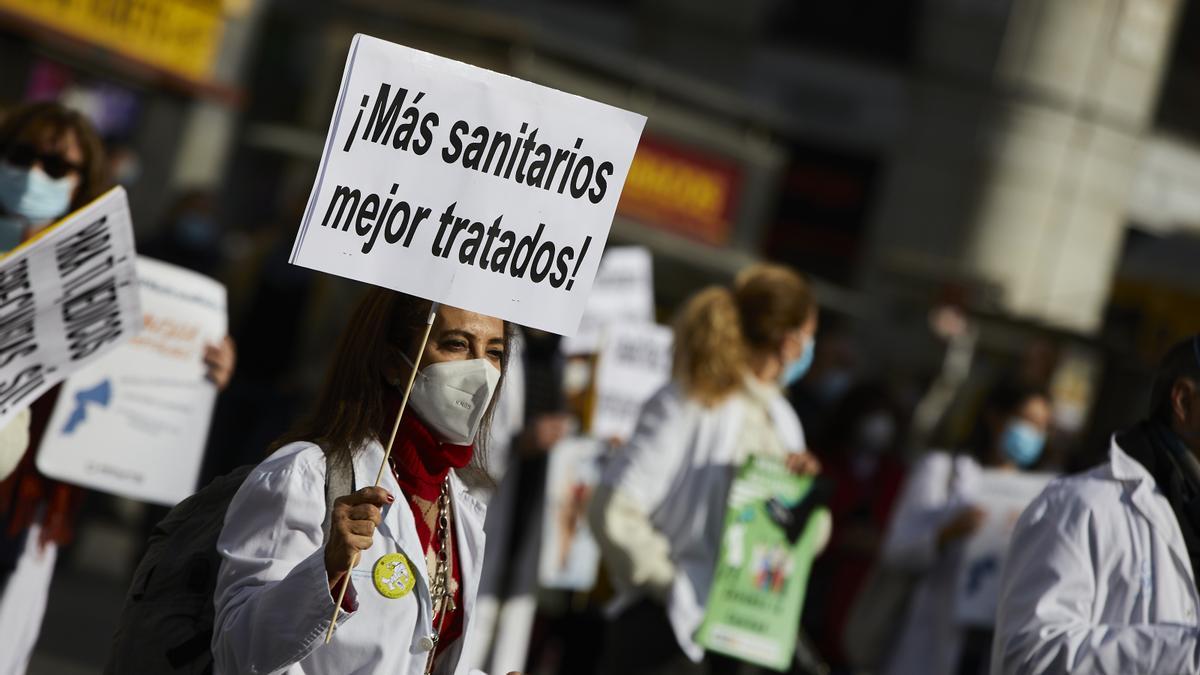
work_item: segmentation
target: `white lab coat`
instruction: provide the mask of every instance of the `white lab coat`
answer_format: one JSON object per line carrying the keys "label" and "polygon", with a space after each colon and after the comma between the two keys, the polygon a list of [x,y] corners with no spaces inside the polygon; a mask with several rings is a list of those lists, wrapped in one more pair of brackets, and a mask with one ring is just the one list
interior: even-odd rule
{"label": "white lab coat", "polygon": [[[737,453],[747,402],[742,396],[732,396],[714,407],[705,407],[689,397],[678,384],[670,384],[654,396],[643,408],[635,432],[606,469],[603,482],[615,491],[619,490],[643,507],[653,528],[667,540],[676,574],[666,601],[667,614],[680,647],[693,661],[700,661],[705,651],[692,639],[702,621],[717,556],[728,491],[741,460]],[[777,390],[769,396],[768,414],[782,448],[796,452],[807,449],[802,428],[792,407]],[[638,588],[623,588],[609,611],[614,613],[634,603],[643,593]]]}
{"label": "white lab coat", "polygon": [[1083,474],[1055,481],[1029,506],[1019,519],[1005,566],[991,664],[992,675],[1059,673],[1098,675],[1183,675],[1200,673],[1200,628],[1197,624],[1198,590],[1179,526],[1172,509],[1147,470],[1119,447],[1114,437],[1109,462]]}
{"label": "white lab coat", "polygon": [[[406,675],[422,674],[431,644],[431,609],[428,574],[414,519],[391,472],[384,471],[382,484],[397,500],[386,508],[372,547],[364,552],[350,579],[359,604],[355,613],[341,613],[331,644],[324,642],[334,608],[324,564],[322,523],[325,517],[325,459],[320,447],[310,443],[293,443],[277,451],[252,471],[230,504],[218,543],[222,562],[215,593],[215,617],[212,650],[217,674],[271,673],[340,675],[384,673]],[[447,665],[457,663],[465,641],[473,639],[472,623],[484,545],[484,506],[468,494],[455,475],[451,479],[457,550],[463,583],[464,633],[443,656],[437,673],[467,674],[465,663],[451,670]],[[390,600],[375,589],[372,573],[377,559],[394,551],[406,555],[418,579],[412,593]],[[384,455],[382,447],[374,441],[357,452],[354,461],[355,484],[359,487],[372,484]]]}
{"label": "white lab coat", "polygon": [[956,672],[963,644],[963,632],[955,617],[956,582],[962,555],[961,543],[939,550],[938,537],[940,529],[971,503],[971,496],[978,492],[982,468],[971,456],[936,451],[928,453],[914,466],[907,479],[888,530],[881,555],[884,565],[920,574],[910,596],[904,619],[883,671],[887,675],[952,675]]}

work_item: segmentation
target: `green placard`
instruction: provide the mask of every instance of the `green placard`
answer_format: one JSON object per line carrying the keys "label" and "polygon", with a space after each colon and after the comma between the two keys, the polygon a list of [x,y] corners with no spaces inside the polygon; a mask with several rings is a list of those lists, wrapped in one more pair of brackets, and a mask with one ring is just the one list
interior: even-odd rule
{"label": "green placard", "polygon": [[[802,606],[819,534],[811,514],[825,509],[807,509],[813,482],[810,477],[799,477],[789,472],[780,461],[752,457],[739,471],[730,491],[721,548],[703,622],[697,634],[697,642],[709,651],[721,653],[747,662],[782,671],[790,667],[795,651]],[[787,522],[788,514],[800,517],[798,539],[792,543],[781,523]]]}

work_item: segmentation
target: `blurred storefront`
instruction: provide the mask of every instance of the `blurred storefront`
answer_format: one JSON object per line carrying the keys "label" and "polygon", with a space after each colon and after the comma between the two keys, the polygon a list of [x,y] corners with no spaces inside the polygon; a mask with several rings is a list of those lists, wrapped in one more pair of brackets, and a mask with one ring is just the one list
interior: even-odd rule
{"label": "blurred storefront", "polygon": [[5,106],[28,100],[59,99],[86,113],[96,125],[110,151],[114,179],[131,186],[130,201],[139,234],[150,233],[168,205],[183,188],[214,187],[219,181],[232,140],[233,121],[244,94],[238,82],[259,4],[253,0],[122,0],[113,2],[0,0],[0,100]]}

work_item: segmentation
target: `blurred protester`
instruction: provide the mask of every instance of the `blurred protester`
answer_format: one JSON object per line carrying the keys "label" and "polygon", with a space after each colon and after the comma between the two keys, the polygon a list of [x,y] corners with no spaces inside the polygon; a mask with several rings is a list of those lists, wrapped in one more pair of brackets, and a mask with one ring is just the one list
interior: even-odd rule
{"label": "blurred protester", "polygon": [[[19,457],[10,475],[0,481],[0,647],[0,672],[24,672],[41,627],[58,548],[71,540],[84,489],[43,477],[35,467],[36,452],[58,397],[59,388],[55,386],[0,432],[0,461]],[[0,255],[32,237],[57,220],[92,201],[103,189],[104,150],[91,124],[81,114],[58,103],[46,102],[23,105],[9,112],[0,124]],[[226,385],[235,365],[231,343],[210,346],[205,355],[207,377],[220,388]]]}
{"label": "blurred protester", "polygon": [[929,314],[929,326],[933,335],[945,342],[946,347],[939,371],[915,406],[909,428],[908,448],[928,448],[937,428],[941,425],[957,399],[961,401],[963,389],[969,378],[978,343],[979,329],[961,308],[951,303],[935,307]]}
{"label": "blurred protester", "polygon": [[955,592],[963,550],[962,543],[982,525],[986,513],[973,502],[978,492],[983,468],[1017,471],[1033,467],[1040,458],[1051,417],[1049,398],[1042,389],[1006,382],[995,386],[987,396],[968,447],[962,452],[931,451],[913,468],[903,489],[883,547],[881,564],[917,575],[898,634],[882,672],[886,675],[975,675],[986,660],[977,650],[986,651],[986,645],[967,650],[966,630],[959,626],[955,614]]}
{"label": "blurred protester", "polygon": [[1058,673],[1099,675],[1133,673],[1200,673],[1200,630],[1197,626],[1198,597],[1195,570],[1200,569],[1200,405],[1200,338],[1200,334],[1172,346],[1160,365],[1152,388],[1149,418],[1112,438],[1109,462],[1086,473],[1053,482],[1024,512],[1016,527],[1002,581],[991,672],[996,675]]}
{"label": "blurred protester", "polygon": [[815,562],[806,597],[805,625],[829,665],[840,672],[849,666],[842,651],[843,635],[849,609],[878,557],[895,502],[903,483],[905,468],[899,457],[899,442],[903,437],[903,421],[899,410],[885,385],[869,382],[853,386],[833,410],[813,448],[823,467],[823,474],[835,484],[830,506],[834,527],[828,548]]}
{"label": "blurred protester", "polygon": [[806,430],[812,433],[819,433],[829,414],[854,384],[855,371],[858,366],[858,355],[850,332],[843,326],[822,327],[822,340],[815,343],[812,365],[807,376],[786,388],[786,396],[792,404]]}
{"label": "blurred protester", "polygon": [[208,190],[194,189],[185,192],[169,207],[166,218],[153,237],[144,242],[139,242],[139,253],[172,264],[186,268],[210,277],[218,276],[224,261],[223,242],[223,232],[220,221],[216,218],[214,197]]}
{"label": "blurred protester", "polygon": [[[0,444],[9,448],[8,458],[18,457],[16,465],[0,484],[0,637],[0,672],[24,672],[39,632],[58,546],[70,540],[73,517],[83,490],[40,476],[28,448],[36,448],[57,397],[57,388],[44,395],[0,432]],[[21,106],[10,111],[0,123],[0,256],[8,252],[71,211],[84,205],[100,193],[104,160],[101,143],[91,124],[80,114],[56,103],[47,102]]]}
{"label": "blurred protester", "polygon": [[[509,326],[502,320],[449,307],[439,310],[426,349],[412,362],[431,306],[428,301],[382,289],[371,289],[359,305],[344,331],[313,414],[275,444],[274,453],[250,473],[229,506],[217,548],[223,560],[217,582],[212,650],[217,673],[276,672],[303,673],[387,672],[417,675],[430,663],[439,672],[464,673],[459,656],[473,633],[471,621],[482,563],[484,506],[469,495],[459,473],[470,464],[483,465],[484,445],[509,341]],[[326,506],[327,466],[352,466],[353,485],[374,484],[407,380],[417,366],[417,380],[392,451],[389,471],[383,471],[379,487],[364,487]],[[324,640],[345,575],[352,575],[338,628],[329,645]]]}
{"label": "blurred protester", "polygon": [[79,113],[54,102],[44,102],[21,106],[9,112],[0,124],[0,253],[7,252],[68,213],[81,207],[100,194],[103,186],[104,159],[102,145],[91,124]]}
{"label": "blurred protester", "polygon": [[646,404],[632,439],[611,460],[591,505],[589,518],[611,578],[620,593],[614,609],[620,611],[610,626],[601,672],[622,675],[737,671],[740,665],[716,654],[707,654],[692,639],[702,620],[722,534],[728,490],[738,468],[753,454],[783,458],[799,473],[816,473],[820,466],[807,451],[801,423],[780,390],[801,378],[812,362],[818,309],[807,281],[788,268],[772,265],[753,266],[738,276],[733,289],[712,286],[690,298],[676,325],[674,380]]}

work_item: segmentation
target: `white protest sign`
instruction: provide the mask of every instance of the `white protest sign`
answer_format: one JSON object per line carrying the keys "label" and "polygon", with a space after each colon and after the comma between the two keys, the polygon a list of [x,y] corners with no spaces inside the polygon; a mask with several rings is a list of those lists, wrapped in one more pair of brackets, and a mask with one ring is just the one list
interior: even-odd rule
{"label": "white protest sign", "polygon": [[994,470],[983,470],[973,503],[987,513],[984,523],[966,542],[957,580],[956,613],[959,624],[976,627],[994,627],[1002,568],[1006,558],[1009,543],[1018,518],[1022,512],[1055,476],[1044,473],[1022,473]]}
{"label": "white protest sign", "polygon": [[43,393],[74,372],[128,339],[141,328],[141,315],[136,285],[134,240],[125,191],[117,187],[0,259],[0,428]]}
{"label": "white protest sign", "polygon": [[606,327],[615,323],[649,323],[654,321],[653,263],[650,251],[644,247],[611,247],[605,251],[577,332],[561,341],[563,352],[569,355],[597,353],[600,349],[602,335]]}
{"label": "white protest sign", "polygon": [[589,501],[600,476],[605,443],[584,437],[569,437],[556,444],[550,453],[547,469],[542,543],[539,564],[539,582],[542,587],[583,591],[591,589],[595,583],[600,561],[599,548],[589,529],[586,515]]}
{"label": "white protest sign", "polygon": [[645,120],[643,116],[521,80],[358,34],[352,42],[316,180],[292,251],[291,263],[567,335],[576,329]]}
{"label": "white protest sign", "polygon": [[595,388],[595,406],[590,425],[590,435],[602,439],[628,439],[635,427],[642,407],[647,400],[671,379],[673,332],[670,328],[651,323],[626,325],[614,324],[607,329],[596,367]]}
{"label": "white protest sign", "polygon": [[210,278],[156,260],[140,258],[137,267],[144,327],[139,336],[79,370],[65,381],[37,457],[38,468],[44,474],[65,481],[143,501],[172,506],[193,493],[199,474],[216,394],[215,386],[204,378],[203,346],[220,341],[227,332],[225,287]]}

